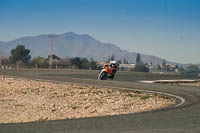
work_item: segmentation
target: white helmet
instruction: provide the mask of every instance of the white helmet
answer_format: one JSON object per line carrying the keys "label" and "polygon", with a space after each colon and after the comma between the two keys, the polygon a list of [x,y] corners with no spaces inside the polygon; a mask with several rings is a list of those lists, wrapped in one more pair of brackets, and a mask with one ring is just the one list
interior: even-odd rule
{"label": "white helmet", "polygon": [[117,64],[117,61],[113,60],[114,61],[110,61],[110,64]]}

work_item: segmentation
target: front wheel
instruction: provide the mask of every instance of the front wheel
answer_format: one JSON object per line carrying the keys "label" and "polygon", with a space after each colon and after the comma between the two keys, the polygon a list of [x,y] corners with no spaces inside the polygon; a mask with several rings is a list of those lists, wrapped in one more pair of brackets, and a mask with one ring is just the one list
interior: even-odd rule
{"label": "front wheel", "polygon": [[103,72],[99,73],[98,78],[98,80],[106,80],[107,78],[107,74],[104,70]]}

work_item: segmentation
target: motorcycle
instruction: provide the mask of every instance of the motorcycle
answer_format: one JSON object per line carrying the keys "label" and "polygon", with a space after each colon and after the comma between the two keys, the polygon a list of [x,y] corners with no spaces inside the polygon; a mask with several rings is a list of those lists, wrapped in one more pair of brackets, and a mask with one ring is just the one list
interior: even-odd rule
{"label": "motorcycle", "polygon": [[107,78],[109,78],[113,80],[115,76],[116,72],[119,68],[117,66],[113,67],[108,66],[110,65],[105,65],[103,69],[99,72],[98,76],[98,80],[107,80]]}

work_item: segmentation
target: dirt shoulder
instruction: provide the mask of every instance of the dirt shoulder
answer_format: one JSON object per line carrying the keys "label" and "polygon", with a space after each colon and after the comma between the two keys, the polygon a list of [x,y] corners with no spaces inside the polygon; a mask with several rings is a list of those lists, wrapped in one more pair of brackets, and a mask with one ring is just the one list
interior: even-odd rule
{"label": "dirt shoulder", "polygon": [[179,83],[179,85],[183,85],[194,86],[199,86],[200,88],[200,82],[196,82],[198,83]]}
{"label": "dirt shoulder", "polygon": [[21,122],[40,121],[62,119],[70,119],[87,117],[91,117],[111,115],[115,115],[133,113],[153,110],[163,108],[172,105],[176,101],[168,97],[146,93],[142,93],[135,91],[127,92],[105,88],[99,88],[92,86],[82,86],[66,83],[56,83],[33,80],[29,80],[17,78],[6,78],[0,75],[0,123],[12,123]]}

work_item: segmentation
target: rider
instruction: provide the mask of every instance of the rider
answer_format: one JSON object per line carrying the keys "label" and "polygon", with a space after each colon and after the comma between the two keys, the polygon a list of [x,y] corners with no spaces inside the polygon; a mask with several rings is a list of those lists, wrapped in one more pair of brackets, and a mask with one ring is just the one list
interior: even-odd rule
{"label": "rider", "polygon": [[117,61],[110,61],[109,65],[106,65],[105,67],[105,71],[109,74],[111,75],[107,76],[111,79],[114,79],[114,77],[118,67],[117,66]]}

